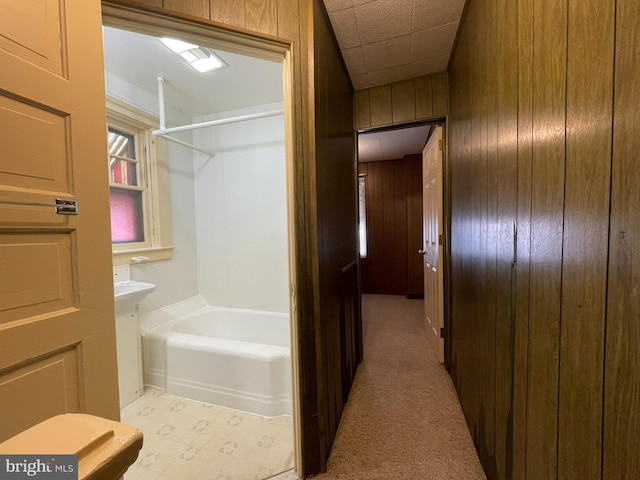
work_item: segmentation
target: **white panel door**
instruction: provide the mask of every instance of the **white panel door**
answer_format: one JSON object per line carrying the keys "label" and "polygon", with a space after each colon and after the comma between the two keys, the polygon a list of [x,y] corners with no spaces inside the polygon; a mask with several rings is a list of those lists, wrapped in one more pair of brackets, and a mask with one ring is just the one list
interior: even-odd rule
{"label": "white panel door", "polygon": [[425,324],[429,340],[435,354],[440,362],[444,363],[444,340],[441,335],[441,330],[444,326],[444,311],[443,272],[443,247],[440,243],[440,236],[443,232],[443,197],[442,164],[443,160],[442,139],[442,126],[438,126],[429,139],[423,151],[423,241],[424,285]]}

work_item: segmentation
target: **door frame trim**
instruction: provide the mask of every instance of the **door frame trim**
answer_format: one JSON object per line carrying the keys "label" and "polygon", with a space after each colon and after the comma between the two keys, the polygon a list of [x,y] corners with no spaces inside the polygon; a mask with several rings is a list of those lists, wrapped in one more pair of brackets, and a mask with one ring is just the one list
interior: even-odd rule
{"label": "door frame trim", "polygon": [[300,227],[296,222],[294,211],[296,186],[294,173],[295,151],[294,145],[298,135],[295,128],[293,103],[294,93],[294,62],[292,56],[292,43],[284,39],[259,35],[250,31],[206,21],[185,15],[135,6],[122,5],[117,2],[103,1],[102,6],[103,25],[154,35],[168,31],[176,33],[201,45],[225,50],[233,53],[281,63],[283,68],[284,115],[287,200],[287,217],[289,252],[289,284],[292,376],[293,382],[292,394],[294,434],[294,469],[298,475],[304,476],[302,416],[303,409],[301,387],[303,374],[300,353],[298,294],[299,290],[296,275],[298,264],[305,263],[296,257],[297,248],[296,227]]}
{"label": "door frame trim", "polygon": [[[450,188],[449,145],[448,115],[440,117],[436,117],[431,119],[392,124],[388,125],[355,129],[356,137],[356,156],[357,154],[357,139],[359,134],[395,130],[423,125],[443,126],[443,130],[443,186],[443,218],[445,239],[443,265],[444,270],[443,274],[444,296],[444,337],[445,341],[444,364],[445,368],[450,372],[451,364],[451,337],[452,333],[451,318],[451,280],[450,276],[451,268],[451,257],[450,252],[451,230]],[[358,161],[356,158],[356,166]]]}

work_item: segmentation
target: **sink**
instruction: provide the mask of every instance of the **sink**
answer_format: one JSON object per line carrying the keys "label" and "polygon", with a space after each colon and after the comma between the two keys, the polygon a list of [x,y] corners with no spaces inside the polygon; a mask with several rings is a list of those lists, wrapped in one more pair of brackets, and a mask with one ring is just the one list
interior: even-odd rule
{"label": "sink", "polygon": [[114,295],[116,314],[124,313],[126,311],[132,309],[144,299],[146,295],[152,292],[156,289],[156,285],[148,283],[135,281],[126,281],[124,282],[119,282],[114,284]]}

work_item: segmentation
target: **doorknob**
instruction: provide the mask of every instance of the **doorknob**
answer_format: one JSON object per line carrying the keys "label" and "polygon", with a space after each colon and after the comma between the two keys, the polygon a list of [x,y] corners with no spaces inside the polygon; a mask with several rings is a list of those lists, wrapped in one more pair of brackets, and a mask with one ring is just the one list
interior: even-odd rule
{"label": "doorknob", "polygon": [[426,254],[426,250],[418,250],[418,253],[424,255]]}

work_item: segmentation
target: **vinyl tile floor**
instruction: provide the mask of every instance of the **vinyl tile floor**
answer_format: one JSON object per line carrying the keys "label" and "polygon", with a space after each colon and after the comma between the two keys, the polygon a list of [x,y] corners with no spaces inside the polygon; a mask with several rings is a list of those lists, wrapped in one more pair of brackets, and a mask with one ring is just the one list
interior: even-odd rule
{"label": "vinyl tile floor", "polygon": [[291,416],[269,418],[181,398],[166,395],[163,389],[146,388],[142,396],[121,410],[122,423],[134,426],[143,432],[144,442],[138,458],[125,475],[125,480],[261,480],[293,468],[293,425]]}

